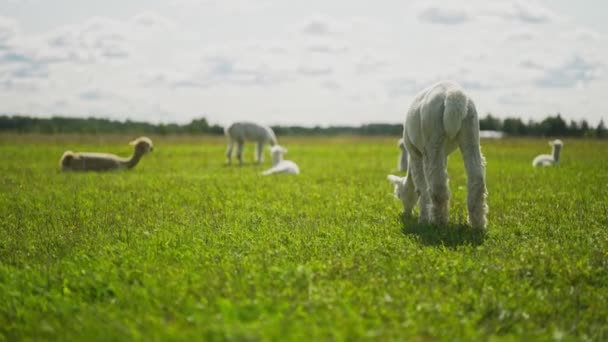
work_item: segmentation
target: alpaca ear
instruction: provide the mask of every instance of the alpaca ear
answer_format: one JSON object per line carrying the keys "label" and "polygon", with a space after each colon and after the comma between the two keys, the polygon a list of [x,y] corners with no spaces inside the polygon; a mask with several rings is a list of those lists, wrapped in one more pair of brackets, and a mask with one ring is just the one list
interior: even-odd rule
{"label": "alpaca ear", "polygon": [[401,177],[394,175],[388,175],[387,178],[389,181],[396,185],[401,184],[403,181],[403,177]]}

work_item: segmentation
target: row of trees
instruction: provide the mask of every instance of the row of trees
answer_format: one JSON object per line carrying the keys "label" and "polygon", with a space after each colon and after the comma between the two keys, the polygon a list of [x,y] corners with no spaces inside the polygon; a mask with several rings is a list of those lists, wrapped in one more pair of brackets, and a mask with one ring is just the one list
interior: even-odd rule
{"label": "row of trees", "polygon": [[[165,135],[170,134],[200,134],[219,135],[223,134],[223,127],[216,125],[210,125],[205,118],[195,119],[187,124],[155,124],[127,120],[122,121],[94,118],[69,118],[65,117],[37,118],[22,116],[5,116],[0,116],[0,132],[35,133],[51,134],[60,133],[71,133],[100,134],[104,133],[155,134]],[[562,119],[561,115],[550,116],[539,122],[531,120],[525,122],[518,118],[509,118],[502,120],[489,114],[480,120],[480,129],[486,130],[500,131],[511,136],[549,136],[572,137],[587,137],[608,138],[608,132],[602,120],[596,127],[592,127],[584,120],[578,122],[572,121],[568,123]],[[367,124],[359,126],[331,126],[327,127],[277,126],[272,127],[277,135],[338,135],[342,134],[361,135],[377,135],[397,136],[402,133],[402,123],[396,124]]]}
{"label": "row of trees", "polygon": [[550,116],[539,122],[529,120],[526,124],[519,118],[507,118],[503,120],[493,117],[490,113],[485,118],[480,119],[480,129],[499,131],[511,136],[550,136],[573,137],[591,137],[604,138],[608,137],[608,132],[602,119],[597,126],[593,128],[585,119],[578,122],[572,120],[568,123],[558,114],[555,116]]}
{"label": "row of trees", "polygon": [[154,124],[127,120],[123,121],[95,118],[72,118],[64,117],[38,118],[23,116],[0,116],[0,132],[35,133],[51,134],[60,133],[82,133],[87,134],[120,133],[159,134],[161,135],[174,134],[223,134],[223,128],[218,125],[210,125],[205,118],[195,119],[189,123],[181,125],[173,123],[169,124]]}

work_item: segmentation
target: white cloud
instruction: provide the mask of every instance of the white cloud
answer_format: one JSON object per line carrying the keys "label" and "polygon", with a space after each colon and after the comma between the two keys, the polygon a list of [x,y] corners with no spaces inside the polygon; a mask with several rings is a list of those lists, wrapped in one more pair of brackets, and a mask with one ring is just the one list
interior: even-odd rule
{"label": "white cloud", "polygon": [[569,59],[556,67],[549,68],[545,69],[544,75],[536,82],[539,86],[544,87],[570,88],[583,85],[586,85],[590,82],[599,79],[601,76],[601,70],[605,68],[605,65],[598,61],[594,62],[577,55]]}
{"label": "white cloud", "polygon": [[488,7],[481,10],[481,14],[490,16],[494,16],[509,20],[532,24],[538,24],[551,22],[559,19],[559,16],[552,11],[533,1],[525,1],[517,0],[515,1],[500,1],[490,2]]}
{"label": "white cloud", "polygon": [[321,76],[326,76],[330,75],[333,71],[331,67],[327,67],[320,66],[322,67],[314,66],[302,65],[297,68],[297,73],[304,76],[316,77]]}
{"label": "white cloud", "polygon": [[466,22],[472,20],[472,17],[468,10],[462,7],[448,7],[443,3],[440,5],[428,5],[421,9],[418,15],[418,18],[423,21],[426,21],[432,23],[450,25],[461,24]]}
{"label": "white cloud", "polygon": [[0,49],[2,49],[8,41],[12,39],[17,33],[17,25],[15,21],[9,18],[4,17],[0,16]]}
{"label": "white cloud", "polygon": [[[7,111],[24,112],[33,110],[48,114],[58,111],[86,115],[101,115],[163,121],[184,121],[203,114],[223,124],[235,119],[256,118],[267,123],[338,124],[377,121],[400,121],[414,94],[431,83],[448,78],[461,83],[474,98],[481,113],[490,111],[500,116],[527,113],[549,114],[561,110],[566,117],[598,112],[604,105],[587,94],[599,94],[607,82],[605,61],[608,56],[605,34],[564,19],[568,13],[558,13],[540,6],[537,2],[461,0],[446,3],[430,2],[409,6],[381,7],[362,2],[349,5],[335,2],[288,4],[274,0],[265,0],[259,4],[242,0],[218,1],[174,0],[173,4],[157,8],[142,6],[140,11],[118,16],[83,18],[70,24],[38,32],[11,18],[0,18],[0,100]],[[570,103],[585,103],[580,109]]]}
{"label": "white cloud", "polygon": [[539,38],[537,32],[527,28],[522,29],[518,28],[507,33],[504,39],[505,43],[531,42],[536,42]]}
{"label": "white cloud", "polygon": [[486,17],[529,24],[540,24],[552,22],[559,19],[559,16],[550,10],[533,1],[506,0],[504,1],[476,1],[426,2],[415,6],[419,20],[435,24],[452,25],[457,25],[466,23]]}
{"label": "white cloud", "polygon": [[316,35],[320,36],[329,35],[336,32],[331,26],[330,22],[325,18],[317,17],[313,17],[307,22],[303,25],[302,30],[303,33],[311,35]]}

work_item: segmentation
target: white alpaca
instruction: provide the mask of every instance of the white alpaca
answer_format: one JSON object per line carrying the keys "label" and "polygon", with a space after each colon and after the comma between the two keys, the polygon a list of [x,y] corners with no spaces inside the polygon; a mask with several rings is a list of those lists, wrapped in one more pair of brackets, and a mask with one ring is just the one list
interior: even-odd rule
{"label": "white alpaca", "polygon": [[403,172],[407,171],[408,161],[408,155],[405,144],[405,143],[402,137],[398,142],[398,146],[400,150],[398,165],[398,171]]}
{"label": "white alpaca", "polygon": [[535,157],[532,164],[534,167],[543,166],[551,166],[559,163],[561,151],[563,146],[562,140],[556,139],[556,140],[550,141],[549,144],[552,148],[552,155],[542,154]]}
{"label": "white alpaca", "polygon": [[140,137],[128,143],[134,147],[134,152],[132,156],[128,158],[124,158],[111,154],[103,153],[85,152],[75,153],[71,151],[66,151],[61,158],[60,165],[62,171],[106,171],[124,169],[130,169],[136,166],[143,155],[153,151],[153,145],[151,140],[146,137]]}
{"label": "white alpaca", "polygon": [[236,122],[225,128],[225,134],[229,140],[227,152],[227,163],[231,164],[232,153],[235,142],[237,145],[237,157],[239,164],[243,163],[242,159],[243,147],[245,141],[253,141],[257,142],[256,158],[255,159],[256,163],[259,163],[263,161],[263,148],[265,143],[269,143],[272,147],[277,144],[277,139],[272,129],[269,127],[249,122]]}
{"label": "white alpaca", "polygon": [[478,116],[473,101],[465,94],[460,86],[451,82],[440,82],[420,92],[415,98],[407,114],[404,126],[403,137],[409,157],[408,173],[407,177],[387,176],[395,186],[395,196],[402,201],[405,215],[411,215],[412,210],[418,200],[420,209],[420,222],[444,225],[448,222],[449,200],[450,195],[448,185],[447,156],[458,147],[463,156],[467,177],[467,204],[470,224],[474,227],[482,229],[486,228],[486,216],[488,209],[486,203],[485,162],[480,149]]}
{"label": "white alpaca", "polygon": [[270,148],[273,161],[273,167],[261,173],[264,175],[267,175],[279,173],[292,174],[296,174],[296,175],[300,173],[299,167],[293,161],[287,160],[283,160],[283,156],[288,150],[278,145],[276,145]]}

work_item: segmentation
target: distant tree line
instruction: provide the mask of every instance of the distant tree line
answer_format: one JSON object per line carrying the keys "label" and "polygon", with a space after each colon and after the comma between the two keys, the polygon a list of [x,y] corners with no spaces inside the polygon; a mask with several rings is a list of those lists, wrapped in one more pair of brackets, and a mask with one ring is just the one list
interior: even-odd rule
{"label": "distant tree line", "polygon": [[484,118],[480,119],[480,129],[498,131],[510,136],[537,136],[582,137],[587,137],[608,138],[608,132],[602,119],[596,127],[592,127],[585,119],[578,122],[572,120],[568,123],[558,114],[555,116],[550,116],[539,122],[531,120],[525,122],[518,118],[507,118],[502,120],[492,116],[491,114],[487,114]]}
{"label": "distant tree line", "polygon": [[51,134],[62,133],[80,133],[89,134],[122,133],[157,134],[161,135],[176,134],[204,134],[219,135],[223,134],[223,127],[216,125],[210,125],[205,118],[195,119],[187,124],[177,124],[173,123],[167,124],[155,124],[128,120],[123,121],[95,118],[74,118],[64,117],[38,118],[23,116],[0,116],[0,132],[33,133]]}
{"label": "distant tree line", "polygon": [[[95,118],[73,118],[65,117],[37,118],[25,116],[16,116],[0,115],[0,132],[31,133],[53,134],[60,133],[100,134],[107,133],[150,134],[166,135],[171,134],[191,134],[223,135],[223,126],[209,124],[206,118],[193,119],[190,123],[184,124],[156,124],[128,120],[123,121]],[[565,122],[560,115],[550,116],[539,122],[531,120],[525,122],[518,118],[500,119],[488,114],[480,120],[480,130],[500,131],[509,136],[531,136],[589,137],[608,138],[608,132],[602,119],[595,128],[588,124],[586,120]],[[313,136],[336,135],[397,136],[402,134],[402,123],[388,124],[377,123],[358,126],[331,126],[327,127],[277,126],[272,127],[277,135],[294,135]]]}

